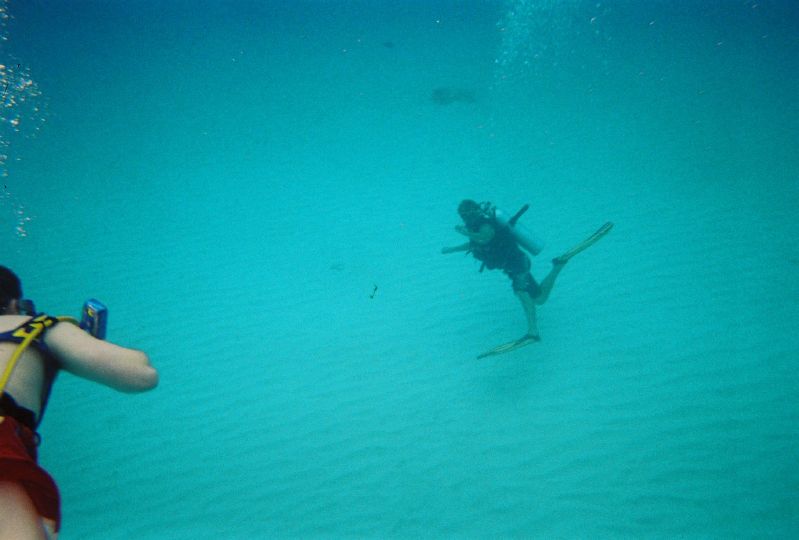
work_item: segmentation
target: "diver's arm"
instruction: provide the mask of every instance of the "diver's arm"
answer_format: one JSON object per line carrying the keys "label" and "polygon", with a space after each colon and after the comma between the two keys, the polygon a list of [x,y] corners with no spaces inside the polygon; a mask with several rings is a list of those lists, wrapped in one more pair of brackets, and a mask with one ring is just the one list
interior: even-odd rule
{"label": "diver's arm", "polygon": [[492,240],[495,234],[495,230],[490,224],[485,223],[481,225],[479,230],[475,232],[471,231],[463,225],[456,226],[456,231],[466,236],[471,240],[479,244],[485,244]]}
{"label": "diver's arm", "polygon": [[97,339],[70,323],[60,323],[49,329],[45,337],[45,343],[60,362],[61,368],[77,376],[100,383],[122,392],[132,393],[150,390],[158,385],[158,373],[151,365],[147,356],[144,352],[119,346],[109,342]]}
{"label": "diver's arm", "polygon": [[446,254],[457,252],[468,251],[471,246],[471,241],[461,245],[450,247],[446,247],[442,248],[441,253]]}

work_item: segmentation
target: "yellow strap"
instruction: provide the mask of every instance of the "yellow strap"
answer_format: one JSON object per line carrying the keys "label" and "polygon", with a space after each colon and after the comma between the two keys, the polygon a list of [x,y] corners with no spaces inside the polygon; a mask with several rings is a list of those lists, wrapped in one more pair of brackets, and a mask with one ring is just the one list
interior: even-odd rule
{"label": "yellow strap", "polygon": [[[1,396],[9,379],[19,359],[28,346],[49,326],[43,321],[46,319],[38,320],[42,317],[38,317],[29,321],[25,326],[30,325],[34,328],[17,347],[11,357],[0,379],[0,394]],[[65,321],[78,325],[78,321],[71,317],[59,316],[57,321]]]}

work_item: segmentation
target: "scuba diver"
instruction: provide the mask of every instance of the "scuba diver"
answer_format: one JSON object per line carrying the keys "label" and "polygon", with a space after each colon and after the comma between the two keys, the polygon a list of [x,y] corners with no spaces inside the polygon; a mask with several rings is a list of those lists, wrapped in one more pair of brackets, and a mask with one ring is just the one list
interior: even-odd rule
{"label": "scuba diver", "polygon": [[456,246],[442,248],[441,253],[446,254],[457,252],[470,252],[475,258],[483,263],[481,271],[485,268],[491,270],[499,268],[510,278],[513,291],[519,299],[523,307],[527,323],[527,333],[511,344],[519,346],[534,342],[541,341],[537,325],[536,307],[544,304],[548,299],[556,279],[569,258],[556,258],[552,260],[552,269],[540,284],[531,276],[531,260],[520,248],[509,228],[498,223],[488,203],[481,204],[469,199],[462,201],[457,210],[465,225],[455,226],[455,230],[469,239],[466,243]]}
{"label": "scuba diver", "polygon": [[520,244],[536,256],[541,250],[541,246],[516,226],[516,222],[530,206],[525,204],[512,218],[508,218],[490,203],[479,203],[466,199],[459,204],[458,212],[464,223],[455,227],[456,231],[470,239],[466,243],[456,246],[442,248],[441,253],[467,252],[483,263],[480,270],[501,268],[510,279],[514,292],[521,302],[527,322],[527,333],[519,339],[500,345],[481,354],[478,358],[504,353],[529,344],[540,341],[536,315],[536,307],[544,304],[548,299],[559,273],[570,259],[595,243],[609,232],[613,226],[613,222],[606,222],[596,232],[561,255],[551,260],[553,267],[540,284],[531,276],[531,260],[520,248]]}
{"label": "scuba diver", "polygon": [[19,278],[8,268],[0,265],[0,540],[36,540],[56,538],[60,527],[60,497],[55,481],[37,462],[37,448],[41,439],[36,431],[42,419],[56,374],[62,370],[123,392],[145,392],[158,384],[158,373],[151,365],[147,355],[140,351],[118,346],[93,336],[103,337],[106,328],[91,334],[71,318],[36,314],[31,301],[22,299],[22,287]]}

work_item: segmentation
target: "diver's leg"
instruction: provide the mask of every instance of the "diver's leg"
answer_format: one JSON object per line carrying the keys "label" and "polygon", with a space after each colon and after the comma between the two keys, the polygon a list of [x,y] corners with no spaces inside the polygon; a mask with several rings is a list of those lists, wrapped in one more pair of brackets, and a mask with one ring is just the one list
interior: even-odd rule
{"label": "diver's leg", "polygon": [[535,298],[538,294],[538,285],[530,272],[531,263],[525,255],[521,262],[519,271],[515,272],[506,271],[506,273],[511,280],[512,289],[521,302],[525,315],[528,328],[527,333],[524,337],[530,336],[539,339],[539,333],[537,325],[536,302]]}
{"label": "diver's leg", "polygon": [[527,291],[515,291],[515,293],[522,305],[525,313],[528,328],[527,333],[529,335],[538,338],[539,334],[537,324],[536,303]]}
{"label": "diver's leg", "polygon": [[6,481],[0,481],[0,540],[47,540],[48,536],[42,524],[42,519],[38,514],[26,491],[17,483]]}
{"label": "diver's leg", "polygon": [[540,284],[540,291],[535,300],[535,304],[542,305],[546,302],[554,286],[556,279],[566,263],[554,262],[553,260],[553,266],[549,273]]}

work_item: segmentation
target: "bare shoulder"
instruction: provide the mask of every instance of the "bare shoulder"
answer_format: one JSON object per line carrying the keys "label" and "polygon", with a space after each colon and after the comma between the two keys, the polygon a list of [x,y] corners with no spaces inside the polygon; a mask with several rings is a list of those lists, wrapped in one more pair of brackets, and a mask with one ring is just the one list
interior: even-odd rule
{"label": "bare shoulder", "polygon": [[150,365],[149,357],[142,351],[117,345],[103,340],[96,339],[71,323],[61,322],[49,330],[45,336],[45,343],[60,362],[61,368],[77,376],[91,380],[124,392],[136,392],[145,391],[155,387],[158,381],[157,371]]}
{"label": "bare shoulder", "polygon": [[31,320],[31,317],[22,315],[2,315],[0,318],[0,332],[8,331],[14,329],[27,321]]}

